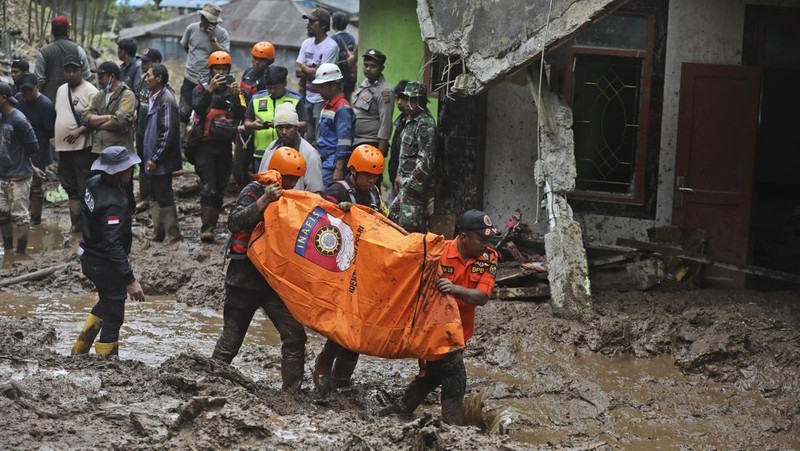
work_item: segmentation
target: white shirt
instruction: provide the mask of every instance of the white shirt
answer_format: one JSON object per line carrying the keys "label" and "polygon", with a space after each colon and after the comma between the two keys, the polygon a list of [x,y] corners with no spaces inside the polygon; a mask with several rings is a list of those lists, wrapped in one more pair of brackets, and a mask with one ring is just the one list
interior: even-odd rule
{"label": "white shirt", "polygon": [[[58,89],[54,103],[56,111],[56,117],[54,134],[55,148],[56,151],[72,151],[84,149],[90,145],[91,134],[86,134],[82,135],[72,144],[68,143],[64,138],[72,131],[79,127],[75,120],[75,116],[69,103],[68,84],[64,83]],[[80,85],[71,90],[75,112],[80,116],[89,105],[92,95],[98,91],[96,87],[89,82],[83,81]]]}
{"label": "white shirt", "polygon": [[[328,36],[317,45],[313,36],[303,41],[296,62],[307,66],[316,68],[325,63],[336,63],[339,50],[338,44]],[[314,81],[309,79],[306,84],[306,97],[308,101],[315,104],[324,102],[316,87],[310,82]]]}

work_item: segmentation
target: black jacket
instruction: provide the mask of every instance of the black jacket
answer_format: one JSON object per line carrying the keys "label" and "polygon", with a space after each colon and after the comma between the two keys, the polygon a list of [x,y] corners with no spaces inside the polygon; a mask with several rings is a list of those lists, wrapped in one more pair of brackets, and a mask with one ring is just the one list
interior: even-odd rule
{"label": "black jacket", "polygon": [[84,199],[81,209],[81,219],[83,238],[80,244],[87,256],[104,260],[113,268],[126,285],[132,283],[135,279],[128,258],[132,243],[131,216],[128,207],[128,198],[123,188],[107,183],[100,174],[91,178],[87,181]]}

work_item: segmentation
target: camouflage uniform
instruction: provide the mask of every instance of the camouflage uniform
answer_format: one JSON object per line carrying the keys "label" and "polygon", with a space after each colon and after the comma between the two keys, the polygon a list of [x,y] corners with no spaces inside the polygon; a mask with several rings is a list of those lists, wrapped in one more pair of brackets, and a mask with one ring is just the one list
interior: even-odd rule
{"label": "camouflage uniform", "polygon": [[[399,154],[399,164],[398,175],[401,179],[401,187],[396,198],[391,205],[389,217],[403,228],[410,232],[425,232],[427,228],[427,220],[429,216],[428,205],[432,200],[436,193],[438,171],[437,171],[436,126],[432,113],[426,108],[418,116],[409,119],[401,135],[401,144]],[[409,82],[404,93],[412,97],[418,97],[426,95],[424,86],[415,82]]]}

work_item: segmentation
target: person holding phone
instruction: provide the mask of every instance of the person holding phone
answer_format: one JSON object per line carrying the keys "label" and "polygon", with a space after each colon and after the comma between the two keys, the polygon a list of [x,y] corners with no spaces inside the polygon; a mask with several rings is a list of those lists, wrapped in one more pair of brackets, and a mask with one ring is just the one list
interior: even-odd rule
{"label": "person holding phone", "polygon": [[191,127],[200,127],[202,139],[195,158],[195,169],[202,183],[201,198],[201,241],[213,244],[215,237],[214,232],[222,207],[223,197],[232,169],[232,144],[237,135],[237,129],[244,114],[245,106],[242,101],[239,85],[230,73],[231,67],[231,57],[227,52],[217,51],[210,55],[208,61],[208,76],[194,88],[193,96],[194,120]]}

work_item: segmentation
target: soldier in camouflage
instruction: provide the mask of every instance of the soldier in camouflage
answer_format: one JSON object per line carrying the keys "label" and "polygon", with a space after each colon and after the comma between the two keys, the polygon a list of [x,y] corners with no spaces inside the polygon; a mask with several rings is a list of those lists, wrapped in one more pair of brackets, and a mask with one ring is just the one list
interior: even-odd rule
{"label": "soldier in camouflage", "polygon": [[427,107],[427,92],[425,86],[419,82],[413,81],[408,83],[398,101],[398,105],[408,119],[405,127],[402,132],[399,154],[399,168],[394,184],[398,194],[391,205],[389,218],[410,232],[426,232],[430,212],[428,208],[436,193],[438,176],[437,165],[436,125],[432,114]]}

